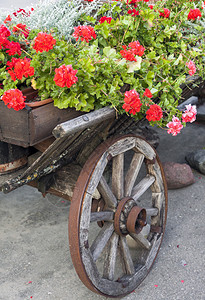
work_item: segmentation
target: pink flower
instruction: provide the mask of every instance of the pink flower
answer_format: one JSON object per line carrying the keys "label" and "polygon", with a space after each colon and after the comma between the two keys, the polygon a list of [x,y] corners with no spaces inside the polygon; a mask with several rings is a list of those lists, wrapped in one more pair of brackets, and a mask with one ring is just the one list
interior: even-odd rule
{"label": "pink flower", "polygon": [[169,122],[166,126],[170,129],[166,132],[168,132],[168,134],[173,134],[171,135],[176,136],[179,132],[180,134],[180,132],[183,127],[183,125],[182,125],[180,120],[176,117],[174,115],[171,122]]}
{"label": "pink flower", "polygon": [[185,122],[189,122],[191,123],[195,121],[196,120],[196,116],[197,112],[196,107],[194,104],[193,106],[190,104],[185,106],[186,108],[185,112],[182,115],[182,121]]}
{"label": "pink flower", "polygon": [[189,75],[191,76],[196,72],[196,68],[194,62],[193,61],[189,61],[189,62],[185,64],[188,66],[189,70]]}

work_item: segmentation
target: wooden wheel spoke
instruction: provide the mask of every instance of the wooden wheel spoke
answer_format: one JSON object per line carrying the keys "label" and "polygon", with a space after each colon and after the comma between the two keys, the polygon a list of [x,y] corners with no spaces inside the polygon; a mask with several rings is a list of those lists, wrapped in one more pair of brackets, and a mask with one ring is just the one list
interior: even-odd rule
{"label": "wooden wheel spoke", "polygon": [[162,193],[152,193],[152,198],[153,204],[156,208],[157,210],[158,208],[158,213],[157,215],[152,217],[151,224],[155,226],[159,226],[162,225],[163,220],[162,222],[161,218],[162,218],[163,205],[164,199],[165,201],[164,194]]}
{"label": "wooden wheel spoke", "polygon": [[133,262],[128,245],[126,239],[126,237],[122,237],[121,235],[119,243],[120,244],[121,252],[124,263],[126,274],[131,275],[135,274],[135,268]]}
{"label": "wooden wheel spoke", "polygon": [[155,177],[153,175],[149,175],[149,174],[145,176],[133,189],[132,194],[132,198],[136,201],[143,193],[144,195],[144,193],[155,181]]}
{"label": "wooden wheel spoke", "polygon": [[104,177],[102,175],[102,179],[101,177],[98,187],[98,190],[102,196],[104,200],[108,207],[116,207],[117,203],[117,200],[115,196],[108,185]]}
{"label": "wooden wheel spoke", "polygon": [[144,248],[148,250],[150,249],[151,245],[150,243],[141,233],[137,234],[130,233],[130,236],[138,243]]}
{"label": "wooden wheel spoke", "polygon": [[146,208],[145,207],[147,216],[153,216],[153,217],[158,215],[159,211],[158,208],[153,208],[155,207],[151,208]]}
{"label": "wooden wheel spoke", "polygon": [[112,169],[112,190],[114,194],[118,200],[122,198],[124,195],[124,153],[121,153],[119,154],[113,158]]}
{"label": "wooden wheel spoke", "polygon": [[113,224],[107,223],[103,225],[103,227],[90,248],[93,258],[94,262],[95,261],[97,260],[104,249],[112,234],[114,230]]}
{"label": "wooden wheel spoke", "polygon": [[100,180],[102,177],[104,171],[107,164],[108,160],[107,161],[108,154],[106,151],[102,156],[100,160],[99,160],[95,169],[93,173],[90,181],[89,184],[87,191],[88,194],[93,195],[98,185]]}
{"label": "wooden wheel spoke", "polygon": [[132,160],[130,164],[130,166],[125,177],[125,196],[130,196],[134,185],[137,177],[139,173],[141,167],[144,160],[144,155],[140,153],[136,153],[136,151],[133,156]]}
{"label": "wooden wheel spoke", "polygon": [[114,280],[115,269],[117,254],[118,245],[119,237],[116,233],[113,233],[113,234],[110,240],[109,244],[107,248],[107,254],[105,258],[104,269],[103,273],[103,277],[108,279],[110,280]]}
{"label": "wooden wheel spoke", "polygon": [[90,222],[108,221],[112,221],[114,216],[114,213],[111,211],[103,211],[99,212],[95,212],[91,213],[91,217]]}

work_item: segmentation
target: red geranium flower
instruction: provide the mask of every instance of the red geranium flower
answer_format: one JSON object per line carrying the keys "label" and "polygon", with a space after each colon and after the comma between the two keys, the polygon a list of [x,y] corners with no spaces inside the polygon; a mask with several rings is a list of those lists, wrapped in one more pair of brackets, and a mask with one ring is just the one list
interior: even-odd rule
{"label": "red geranium flower", "polygon": [[169,18],[170,12],[170,10],[166,8],[165,7],[163,12],[161,12],[159,11],[160,16],[164,17],[165,18]]}
{"label": "red geranium flower", "polygon": [[128,10],[128,14],[131,14],[134,18],[134,16],[138,16],[139,15],[139,11],[135,11],[137,10],[135,9],[130,10],[132,9]]}
{"label": "red geranium flower", "polygon": [[140,56],[142,56],[144,53],[145,48],[141,45],[140,45],[139,41],[135,41],[130,43],[129,44],[128,46],[132,49],[134,54]]}
{"label": "red geranium flower", "polygon": [[88,26],[84,25],[86,26],[82,26],[74,27],[74,32],[72,36],[76,39],[77,42],[80,37],[82,42],[83,41],[85,40],[88,43],[92,38],[96,39],[96,37],[97,37],[93,27],[89,25]]}
{"label": "red geranium flower", "polygon": [[47,34],[47,33],[40,32],[34,40],[34,44],[33,47],[36,51],[37,53],[40,52],[46,51],[47,52],[52,49],[53,49],[54,45],[56,44],[56,40],[53,38],[51,34]]}
{"label": "red geranium flower", "polygon": [[29,34],[29,30],[27,28],[26,30],[26,25],[24,24],[18,23],[20,24],[18,24],[15,26],[14,26],[12,31],[15,33],[22,34],[26,37],[24,38],[27,38]]}
{"label": "red geranium flower", "polygon": [[4,37],[0,36],[0,51],[2,48],[6,48],[9,43],[11,43],[6,39],[8,38]]}
{"label": "red geranium flower", "polygon": [[22,51],[21,53],[21,48],[19,43],[18,42],[10,41],[12,42],[8,42],[6,46],[6,48],[10,49],[5,52],[7,53],[11,56],[15,55],[16,54],[21,55]]}
{"label": "red geranium flower", "polygon": [[65,65],[65,64],[61,66],[60,67],[55,69],[55,73],[56,73],[54,77],[55,84],[58,86],[63,87],[67,86],[69,88],[78,81],[78,77],[76,76],[75,76],[78,71],[73,69],[72,66],[73,65]]}
{"label": "red geranium flower", "polygon": [[147,88],[146,88],[144,93],[143,96],[150,98],[152,98],[153,95],[152,95],[151,91]]}
{"label": "red geranium flower", "polygon": [[6,25],[6,23],[11,21],[12,19],[10,15],[9,15],[5,18],[4,22]]}
{"label": "red geranium flower", "polygon": [[132,90],[125,92],[124,96],[125,96],[124,100],[125,102],[122,107],[125,111],[130,113],[131,114],[135,115],[136,113],[140,111],[142,103],[141,104],[140,98],[138,93],[133,89],[134,90]]}
{"label": "red geranium flower", "polygon": [[190,11],[188,15],[188,20],[192,20],[190,19],[195,20],[198,18],[201,18],[202,14],[201,16],[201,11],[197,8],[195,9],[190,9]]}
{"label": "red geranium flower", "polygon": [[12,33],[8,30],[6,26],[2,25],[0,27],[0,36],[3,37],[9,37],[11,34]]}
{"label": "red geranium flower", "polygon": [[136,55],[141,56],[145,53],[144,52],[145,48],[144,47],[140,45],[139,41],[136,41],[129,43],[128,47],[132,49],[128,49],[128,51],[126,46],[122,46],[122,48],[125,50],[121,50],[120,53],[122,56],[123,57],[127,60],[132,61],[137,61]]}
{"label": "red geranium flower", "polygon": [[150,105],[150,107],[147,111],[146,113],[146,117],[148,121],[159,121],[163,116],[162,110],[160,106],[156,104],[152,104],[154,105]]}
{"label": "red geranium flower", "polygon": [[12,80],[14,81],[18,79],[20,80],[24,77],[33,76],[34,74],[34,68],[30,66],[30,59],[26,58],[21,59],[19,58],[12,58],[12,60],[7,62],[8,67],[7,68],[8,72],[10,75]]}
{"label": "red geranium flower", "polygon": [[17,89],[12,89],[8,90],[3,94],[2,99],[7,106],[8,108],[12,108],[17,111],[23,109],[25,106],[25,98],[27,97],[23,96],[23,95],[21,91]]}
{"label": "red geranium flower", "polygon": [[101,24],[105,22],[105,21],[109,24],[110,24],[112,19],[113,18],[104,16],[102,17],[101,17],[99,21]]}

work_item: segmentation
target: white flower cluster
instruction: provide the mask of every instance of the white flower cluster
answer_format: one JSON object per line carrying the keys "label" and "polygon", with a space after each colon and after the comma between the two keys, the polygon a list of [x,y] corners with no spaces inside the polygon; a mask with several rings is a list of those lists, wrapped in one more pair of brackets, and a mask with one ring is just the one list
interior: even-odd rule
{"label": "white flower cluster", "polygon": [[25,16],[21,14],[17,14],[17,18],[13,15],[13,11],[1,12],[0,15],[0,22],[2,23],[9,13],[10,14],[14,23],[22,23],[27,25],[31,29],[39,29],[43,31],[47,30],[48,32],[52,29],[56,28],[59,36],[63,36],[70,39],[74,26],[79,26],[78,21],[80,16],[84,13],[87,15],[91,15],[95,17],[95,13],[97,8],[102,5],[103,1],[95,0],[91,2],[80,0],[40,0],[36,4],[26,8],[26,13],[33,7],[34,9],[29,16]]}

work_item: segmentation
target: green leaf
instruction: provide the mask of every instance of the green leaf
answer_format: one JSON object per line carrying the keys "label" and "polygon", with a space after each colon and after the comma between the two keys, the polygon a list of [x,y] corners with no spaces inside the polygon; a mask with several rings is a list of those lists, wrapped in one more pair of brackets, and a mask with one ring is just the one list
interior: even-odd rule
{"label": "green leaf", "polygon": [[183,59],[183,57],[181,53],[180,54],[176,60],[173,65],[178,65],[180,61],[184,60]]}
{"label": "green leaf", "polygon": [[133,61],[132,62],[128,62],[128,71],[126,72],[131,73],[135,71],[140,69],[141,67],[142,58],[141,57],[137,57],[137,62]]}
{"label": "green leaf", "polygon": [[105,56],[114,59],[112,58],[116,58],[116,50],[110,47],[106,47],[103,49],[103,54],[104,52]]}

